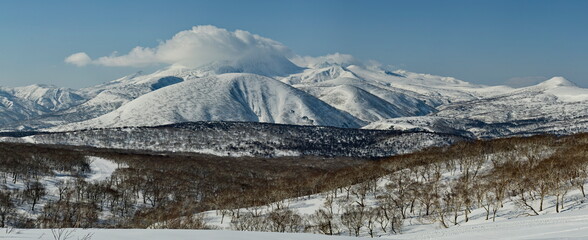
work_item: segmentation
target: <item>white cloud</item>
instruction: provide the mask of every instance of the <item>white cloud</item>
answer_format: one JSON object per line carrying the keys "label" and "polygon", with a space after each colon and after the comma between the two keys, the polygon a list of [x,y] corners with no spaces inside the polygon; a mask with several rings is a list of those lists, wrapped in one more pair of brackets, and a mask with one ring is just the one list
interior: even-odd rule
{"label": "white cloud", "polygon": [[242,30],[237,30],[233,32],[213,26],[195,26],[190,30],[182,31],[178,33],[170,39],[160,43],[159,45],[153,48],[137,46],[128,53],[120,56],[115,52],[109,56],[100,57],[94,60],[84,53],[76,53],[66,58],[65,62],[79,66],[84,66],[88,64],[93,64],[107,66],[119,66],[123,67],[132,66],[143,66],[157,64],[182,65],[188,67],[196,67],[213,62],[226,61],[238,61],[254,55],[256,59],[271,59],[275,56],[288,57],[292,56],[291,51],[286,47],[280,43]]}
{"label": "white cloud", "polygon": [[113,67],[140,67],[160,64],[182,66],[192,68],[200,67],[209,64],[219,72],[246,72],[272,76],[283,76],[300,71],[300,67],[318,67],[335,64],[343,66],[356,65],[367,67],[380,65],[375,62],[363,62],[350,55],[338,53],[318,57],[300,56],[293,54],[290,49],[278,42],[241,30],[231,31],[213,26],[207,26],[196,26],[189,30],[179,32],[170,39],[161,42],[155,47],[147,47],[137,46],[125,54],[121,55],[114,51],[111,55],[92,59],[84,52],[74,54],[66,58],[64,62],[78,66],[85,66],[90,64]]}
{"label": "white cloud", "polygon": [[91,58],[85,53],[84,52],[80,52],[71,55],[64,60],[67,63],[72,64],[78,66],[84,66],[92,62]]}

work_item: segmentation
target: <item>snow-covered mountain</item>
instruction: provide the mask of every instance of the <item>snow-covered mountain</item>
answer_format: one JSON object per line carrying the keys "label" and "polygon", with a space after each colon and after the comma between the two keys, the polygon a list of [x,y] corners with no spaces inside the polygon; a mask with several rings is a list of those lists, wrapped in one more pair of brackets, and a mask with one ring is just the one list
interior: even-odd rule
{"label": "snow-covered mountain", "polygon": [[529,119],[544,118],[561,119],[561,117],[570,117],[586,115],[588,109],[585,104],[588,99],[588,89],[579,88],[569,81],[561,77],[555,77],[546,81],[533,86],[517,89],[487,98],[478,99],[470,101],[448,104],[439,108],[439,112],[434,115],[439,116],[458,116],[480,120],[490,123]]}
{"label": "snow-covered mountain", "polygon": [[74,90],[43,85],[32,85],[30,86],[11,88],[0,88],[0,125],[15,129],[25,129],[27,128],[23,121],[47,116],[60,111],[79,105],[86,100]]}
{"label": "snow-covered mountain", "polygon": [[65,126],[66,129],[70,128],[77,129],[87,126],[98,127],[148,126],[168,124],[182,122],[207,121],[225,121],[264,122],[303,125],[318,125],[356,128],[364,123],[347,113],[340,111],[300,90],[271,78],[249,73],[228,73],[210,77],[200,78],[176,84],[147,93],[127,103],[115,110],[97,118]]}
{"label": "snow-covered mountain", "polygon": [[437,132],[445,132],[449,129],[469,132],[478,137],[496,137],[512,135],[547,133],[565,134],[588,131],[588,89],[578,87],[573,83],[561,77],[555,77],[533,86],[516,89],[489,97],[446,104],[438,107],[438,112],[422,117],[390,119],[372,123],[363,128],[370,129],[425,129]]}
{"label": "snow-covered mountain", "polygon": [[301,67],[282,57],[264,57],[243,60],[214,62],[197,68],[174,66],[149,74],[138,73],[96,86],[77,90],[35,85],[26,87],[0,89],[0,122],[4,130],[27,129],[49,129],[54,131],[127,126],[153,126],[183,122],[206,121],[223,121],[256,122],[375,129],[418,130],[454,134],[471,137],[490,137],[547,132],[558,133],[574,133],[588,130],[588,91],[561,77],[556,77],[534,86],[513,89],[505,86],[487,86],[472,84],[455,78],[408,72],[403,70],[390,71],[381,68],[325,61]]}
{"label": "snow-covered mountain", "polygon": [[434,112],[434,105],[436,101],[427,96],[418,93],[397,88],[387,84],[383,84],[376,79],[362,78],[356,76],[354,72],[340,66],[317,69],[311,69],[296,75],[281,80],[288,83],[296,83],[293,86],[305,91],[340,110],[350,113],[357,118],[367,122],[371,122],[386,119],[406,116],[423,115]]}
{"label": "snow-covered mountain", "polygon": [[85,99],[77,94],[71,89],[60,88],[51,86],[41,85],[32,85],[28,86],[14,88],[10,90],[12,95],[20,99],[31,102],[36,105],[37,109],[42,112],[53,112],[67,109],[78,104]]}

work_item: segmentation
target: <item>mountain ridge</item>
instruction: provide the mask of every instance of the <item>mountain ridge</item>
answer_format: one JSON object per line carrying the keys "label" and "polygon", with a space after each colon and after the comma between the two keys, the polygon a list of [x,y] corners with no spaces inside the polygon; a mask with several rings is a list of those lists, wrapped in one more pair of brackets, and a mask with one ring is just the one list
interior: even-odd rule
{"label": "mountain ridge", "polygon": [[204,121],[245,121],[290,124],[383,129],[427,129],[431,131],[459,133],[469,136],[487,136],[488,130],[475,129],[481,124],[487,126],[508,125],[517,121],[532,122],[536,118],[537,126],[519,132],[535,129],[553,129],[556,122],[562,129],[566,123],[582,122],[575,132],[588,130],[581,119],[588,114],[584,109],[588,104],[588,89],[581,88],[562,77],[555,77],[533,86],[518,88],[479,85],[448,77],[408,72],[403,70],[390,71],[379,68],[358,65],[324,62],[305,67],[291,67],[293,63],[286,59],[265,68],[257,66],[266,61],[261,58],[260,62],[250,62],[248,67],[239,67],[238,61],[227,63],[220,62],[194,69],[174,65],[150,74],[137,73],[95,86],[77,90],[67,89],[44,85],[35,85],[11,89],[1,88],[0,122],[5,130],[40,129],[56,131],[108,127],[135,126],[154,126],[181,122]]}

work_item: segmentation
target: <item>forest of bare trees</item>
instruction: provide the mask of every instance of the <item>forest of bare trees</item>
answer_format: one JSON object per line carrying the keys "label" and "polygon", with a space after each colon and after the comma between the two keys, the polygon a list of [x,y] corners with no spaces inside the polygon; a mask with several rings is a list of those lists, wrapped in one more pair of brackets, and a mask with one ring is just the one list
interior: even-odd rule
{"label": "forest of bare trees", "polygon": [[[515,204],[517,214],[531,216],[541,214],[545,209],[545,198],[555,198],[555,211],[559,212],[566,207],[564,203],[583,202],[586,196],[584,186],[588,177],[588,135],[576,135],[567,137],[539,136],[524,138],[513,138],[488,141],[465,142],[446,148],[436,148],[421,152],[372,162],[350,169],[342,169],[329,180],[331,189],[320,194],[325,203],[311,215],[298,213],[282,202],[282,208],[274,203],[261,210],[254,208],[241,209],[240,215],[232,214],[233,230],[264,231],[277,231],[270,227],[275,221],[275,211],[287,212],[297,227],[289,227],[290,231],[319,233],[328,235],[343,234],[358,236],[378,236],[384,234],[400,234],[406,221],[423,223],[438,224],[444,228],[470,221],[470,213],[475,209],[484,209],[486,221],[494,221],[500,211],[513,211],[504,209],[505,203]],[[566,199],[567,194],[574,189],[581,193],[581,199]]]}
{"label": "forest of bare trees", "polygon": [[[434,148],[416,153],[375,160],[344,158],[299,157],[285,158],[236,158],[199,155],[160,155],[126,151],[19,144],[0,144],[0,226],[55,228],[65,227],[182,228],[215,228],[197,213],[213,210],[235,230],[290,232],[311,232],[332,235],[377,236],[383,234],[400,234],[407,221],[438,224],[445,227],[469,221],[472,209],[484,209],[486,221],[493,221],[507,201],[515,203],[518,209],[528,215],[537,215],[546,210],[545,198],[556,198],[556,212],[566,208],[567,196],[570,191],[577,190],[585,197],[584,186],[588,177],[588,133],[570,136],[542,136],[456,143],[449,147]],[[90,171],[86,155],[109,159],[124,167],[118,168],[108,180],[88,183],[84,178]],[[321,194],[323,205],[312,214],[303,214],[289,207],[288,199],[304,198],[313,194]],[[56,189],[49,191],[43,184],[54,175],[69,175],[73,181],[55,183]]]}

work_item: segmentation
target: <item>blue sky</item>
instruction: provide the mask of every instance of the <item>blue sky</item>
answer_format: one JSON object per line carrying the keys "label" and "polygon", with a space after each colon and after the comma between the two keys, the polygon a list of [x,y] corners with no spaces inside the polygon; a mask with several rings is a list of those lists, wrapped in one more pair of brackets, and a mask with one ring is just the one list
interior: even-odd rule
{"label": "blue sky", "polygon": [[583,87],[588,86],[588,1],[341,1],[216,1],[0,1],[0,86],[20,86],[39,83],[76,88],[94,85],[142,70],[149,72],[163,66],[159,65],[136,67],[111,67],[95,65],[80,67],[65,63],[64,59],[73,53],[85,52],[92,57],[109,56],[114,50],[124,55],[137,46],[154,47],[178,33],[198,25],[212,25],[232,31],[240,29],[280,42],[299,55],[318,56],[337,52],[350,54],[359,59],[377,61],[411,71],[449,76],[476,83],[494,85],[506,83],[519,84],[535,82],[553,76],[563,76]]}

